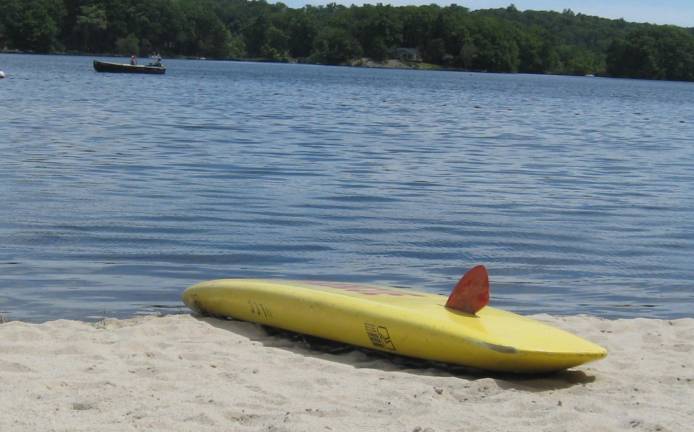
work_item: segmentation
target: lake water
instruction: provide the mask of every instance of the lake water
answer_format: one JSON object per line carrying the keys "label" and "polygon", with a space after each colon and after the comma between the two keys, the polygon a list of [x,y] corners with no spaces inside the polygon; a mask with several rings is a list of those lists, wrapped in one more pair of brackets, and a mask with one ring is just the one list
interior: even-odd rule
{"label": "lake water", "polygon": [[594,78],[366,69],[297,65],[170,60],[166,76],[95,74],[89,57],[0,55],[0,67],[9,77],[0,82],[0,310],[13,319],[36,321],[182,311],[179,294],[192,283],[220,277],[294,278],[381,283],[446,293],[469,267],[481,263],[489,267],[493,305],[522,313],[590,314],[608,317],[692,317],[694,288],[694,84]]}

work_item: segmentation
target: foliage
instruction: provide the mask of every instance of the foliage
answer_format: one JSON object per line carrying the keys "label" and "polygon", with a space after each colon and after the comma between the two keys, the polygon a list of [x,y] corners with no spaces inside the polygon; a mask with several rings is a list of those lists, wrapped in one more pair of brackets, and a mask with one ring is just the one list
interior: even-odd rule
{"label": "foliage", "polygon": [[347,30],[339,28],[327,27],[318,34],[315,39],[312,59],[319,63],[334,65],[345,63],[352,59],[362,57],[362,49],[357,40],[352,37]]}
{"label": "foliage", "polygon": [[563,12],[520,11],[512,5],[506,8],[471,11],[464,7],[430,5],[397,7],[380,4],[347,7],[335,4],[292,9],[281,3],[270,4],[262,0],[1,0],[0,5],[0,48],[39,52],[63,51],[93,53],[149,54],[156,51],[166,56],[310,61],[328,64],[349,64],[363,56],[381,62],[395,56],[398,48],[416,49],[422,61],[441,66],[482,71],[571,74],[577,75],[596,74],[637,78],[694,80],[694,29],[631,23],[578,14],[568,9]]}
{"label": "foliage", "polygon": [[658,28],[650,27],[635,30],[624,37],[613,42],[609,49],[607,68],[611,75],[635,78],[646,78],[694,81],[694,38],[685,30],[674,27],[667,26]]}
{"label": "foliage", "polygon": [[4,28],[5,34],[0,36],[0,40],[6,40],[9,48],[42,52],[49,52],[62,47],[58,38],[60,23],[65,13],[64,5],[62,0],[3,0],[0,4],[0,28]]}

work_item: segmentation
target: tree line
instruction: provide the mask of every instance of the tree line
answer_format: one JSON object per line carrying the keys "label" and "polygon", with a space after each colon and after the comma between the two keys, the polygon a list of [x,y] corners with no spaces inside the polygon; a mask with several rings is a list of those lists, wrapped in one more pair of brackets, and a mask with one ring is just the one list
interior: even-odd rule
{"label": "tree line", "polygon": [[512,5],[506,8],[474,11],[455,5],[441,7],[436,5],[395,7],[381,4],[349,7],[333,4],[292,9],[281,3],[243,0],[1,0],[0,5],[0,49],[48,53],[102,53],[147,55],[153,52],[168,56],[294,61],[327,64],[352,64],[355,60],[367,58],[377,62],[399,57],[413,65],[430,65],[476,71],[542,73],[583,75],[588,74],[653,79],[694,80],[694,30],[680,27],[632,23],[578,14],[567,9],[563,12],[519,11]]}

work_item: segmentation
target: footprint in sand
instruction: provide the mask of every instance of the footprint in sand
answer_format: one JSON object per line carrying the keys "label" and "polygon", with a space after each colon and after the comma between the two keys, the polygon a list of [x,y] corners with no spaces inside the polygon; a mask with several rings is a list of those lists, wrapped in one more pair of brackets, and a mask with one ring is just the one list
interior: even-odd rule
{"label": "footprint in sand", "polygon": [[9,362],[0,360],[0,372],[19,373],[34,373],[34,370],[22,364],[14,362]]}

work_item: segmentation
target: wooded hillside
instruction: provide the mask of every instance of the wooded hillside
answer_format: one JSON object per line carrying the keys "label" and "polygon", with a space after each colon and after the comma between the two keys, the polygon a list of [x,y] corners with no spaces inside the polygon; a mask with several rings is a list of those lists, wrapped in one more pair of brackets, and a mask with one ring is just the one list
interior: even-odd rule
{"label": "wooded hillside", "polygon": [[334,4],[293,9],[281,3],[269,4],[263,1],[233,0],[1,0],[0,5],[0,49],[39,52],[113,53],[146,55],[155,52],[168,56],[296,61],[329,64],[347,64],[364,56],[378,62],[410,53],[406,59],[446,67],[480,71],[570,74],[600,74],[623,77],[680,80],[694,80],[694,30],[679,27],[647,25],[576,14],[569,10],[558,12],[519,11],[513,6],[503,9],[471,11],[463,7],[366,5],[347,7]]}

